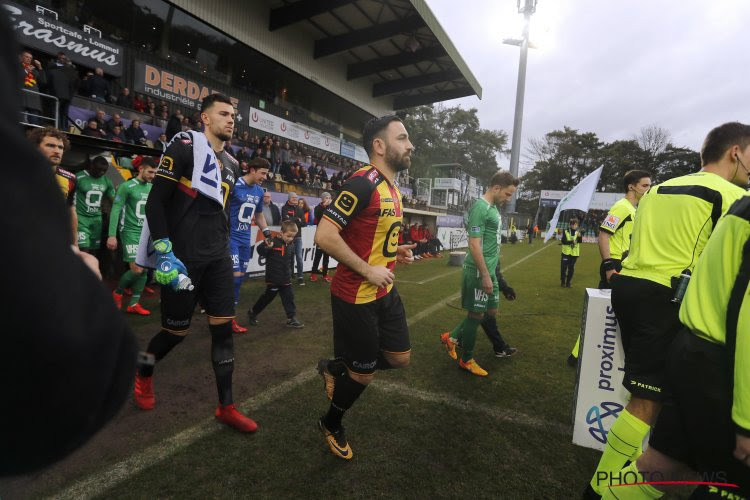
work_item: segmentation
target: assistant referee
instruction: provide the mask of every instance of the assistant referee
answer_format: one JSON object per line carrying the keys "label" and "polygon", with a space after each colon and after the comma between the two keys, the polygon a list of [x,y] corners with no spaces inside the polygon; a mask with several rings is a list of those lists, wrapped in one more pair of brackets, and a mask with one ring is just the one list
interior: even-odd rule
{"label": "assistant referee", "polygon": [[631,400],[611,427],[604,452],[588,489],[598,494],[610,483],[611,473],[619,471],[628,459],[632,461],[640,454],[641,444],[658,416],[664,395],[664,370],[668,349],[681,325],[679,319],[679,286],[688,278],[720,217],[725,214],[733,202],[743,196],[749,175],[742,164],[750,164],[750,126],[732,121],[710,131],[704,142],[701,152],[702,170],[696,173],[671,179],[651,189],[641,200],[633,229],[630,253],[622,264],[622,272],[612,278],[612,305],[620,327],[625,357],[624,387],[631,393]]}

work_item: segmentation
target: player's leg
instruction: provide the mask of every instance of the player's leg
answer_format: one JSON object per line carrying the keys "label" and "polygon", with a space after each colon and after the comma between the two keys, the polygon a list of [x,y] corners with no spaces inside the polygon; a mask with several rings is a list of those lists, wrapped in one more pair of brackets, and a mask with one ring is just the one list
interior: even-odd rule
{"label": "player's leg", "polygon": [[[183,341],[189,330],[196,301],[201,288],[201,278],[205,267],[188,262],[184,262],[195,288],[191,291],[185,290],[175,291],[169,286],[161,286],[161,330],[150,340],[146,350],[147,354],[153,355],[156,363],[160,361],[175,347]],[[148,410],[154,408],[155,400],[153,388],[154,365],[140,365],[136,377],[134,392],[136,404],[142,409]]]}
{"label": "player's leg", "polygon": [[[245,278],[245,274],[250,256],[251,247],[235,242],[230,239],[230,256],[232,261],[233,271],[233,290],[234,304],[236,308],[239,301],[240,291]],[[237,323],[236,318],[231,321],[233,333],[242,334],[247,332],[247,328],[243,327]]]}
{"label": "player's leg", "polygon": [[379,353],[376,369],[381,370],[405,367],[409,365],[411,348],[405,310],[399,294],[394,286],[389,294],[377,300],[378,306]]}
{"label": "player's leg", "polygon": [[[481,280],[478,279],[478,270],[471,268],[464,268],[462,273],[461,290],[461,296],[462,308],[466,310],[470,310],[474,303],[474,291],[477,286],[481,289]],[[456,347],[460,340],[467,318],[463,318],[450,332],[445,332],[440,335],[441,342],[451,359],[457,360]]]}
{"label": "player's leg", "polygon": [[459,338],[462,349],[462,353],[459,360],[459,366],[475,375],[486,376],[487,372],[478,365],[473,357],[473,351],[475,346],[477,330],[486,312],[492,309],[496,310],[499,298],[499,286],[495,274],[491,275],[493,289],[491,293],[486,293],[482,288],[482,282],[477,273],[475,278],[469,278],[469,287],[464,294],[463,306],[468,312]]}
{"label": "player's leg", "polygon": [[517,352],[517,349],[510,346],[501,335],[497,322],[497,309],[495,308],[487,311],[484,315],[481,322],[481,326],[488,338],[492,342],[494,352],[496,357],[502,358],[511,356]]}
{"label": "player's leg", "polygon": [[303,272],[303,253],[304,249],[302,237],[298,237],[294,239],[295,245],[294,251],[297,269],[297,277],[299,285],[304,285]]}
{"label": "player's leg", "polygon": [[206,267],[202,282],[201,292],[205,300],[206,310],[211,338],[211,356],[216,382],[219,404],[214,415],[221,421],[243,432],[251,432],[257,430],[257,424],[251,419],[241,414],[235,407],[233,399],[232,384],[234,365],[234,354],[232,330],[232,321],[235,317],[234,310],[234,298],[232,286],[233,267],[231,258],[228,254],[225,258],[211,261]]}
{"label": "player's leg", "polygon": [[379,348],[377,325],[377,318],[374,302],[363,304],[351,304],[331,295],[334,337],[334,360],[321,360],[319,367],[323,365],[322,375],[333,379],[333,393],[328,411],[319,421],[320,430],[324,435],[331,451],[337,456],[344,459],[351,459],[353,455],[351,448],[348,443],[342,423],[343,416],[353,405],[374,377],[374,372],[378,362]]}
{"label": "player's leg", "polygon": [[123,285],[123,278],[129,274],[129,279],[126,277],[127,286],[123,288],[130,288],[132,293],[131,299],[127,308],[126,312],[134,314],[145,315],[150,315],[150,311],[142,307],[139,302],[147,281],[147,274],[144,269],[135,264],[140,233],[130,234],[126,232],[121,232],[120,237],[123,259],[128,265],[128,269],[118,285],[118,293]]}

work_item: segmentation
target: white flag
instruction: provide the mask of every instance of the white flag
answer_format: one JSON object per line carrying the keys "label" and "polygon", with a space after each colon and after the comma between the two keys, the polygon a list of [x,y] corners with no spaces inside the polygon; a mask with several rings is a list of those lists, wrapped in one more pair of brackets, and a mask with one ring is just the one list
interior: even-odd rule
{"label": "white flag", "polygon": [[545,236],[545,243],[551,238],[556,228],[559,216],[562,210],[575,209],[583,211],[588,211],[601,175],[603,169],[603,165],[591,173],[587,176],[564,197],[558,204],[550,224],[550,228]]}

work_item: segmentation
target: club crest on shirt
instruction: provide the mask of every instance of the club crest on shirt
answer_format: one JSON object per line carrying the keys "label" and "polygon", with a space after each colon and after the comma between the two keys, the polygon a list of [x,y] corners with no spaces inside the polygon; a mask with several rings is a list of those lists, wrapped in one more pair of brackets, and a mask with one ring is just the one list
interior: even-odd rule
{"label": "club crest on shirt", "polygon": [[602,227],[604,227],[608,228],[612,230],[616,230],[619,224],[620,220],[620,218],[613,215],[608,215],[602,224]]}

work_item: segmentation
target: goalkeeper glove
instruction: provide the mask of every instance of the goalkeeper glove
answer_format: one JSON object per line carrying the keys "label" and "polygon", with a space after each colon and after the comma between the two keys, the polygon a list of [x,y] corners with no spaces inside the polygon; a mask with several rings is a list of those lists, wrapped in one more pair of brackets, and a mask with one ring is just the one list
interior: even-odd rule
{"label": "goalkeeper glove", "polygon": [[272,234],[270,230],[271,229],[265,228],[262,232],[264,236],[265,240],[265,242],[268,246],[272,246],[273,244]]}
{"label": "goalkeeper glove", "polygon": [[169,239],[165,238],[154,241],[153,246],[157,253],[157,264],[154,276],[157,282],[163,285],[169,285],[176,291],[186,287],[180,287],[181,281],[181,274],[183,279],[187,276],[187,270],[184,264],[176,257],[172,251],[172,244]]}
{"label": "goalkeeper glove", "polygon": [[513,288],[509,286],[503,275],[500,270],[499,265],[498,265],[495,272],[498,281],[498,285],[506,300],[512,301],[516,299],[516,294]]}

